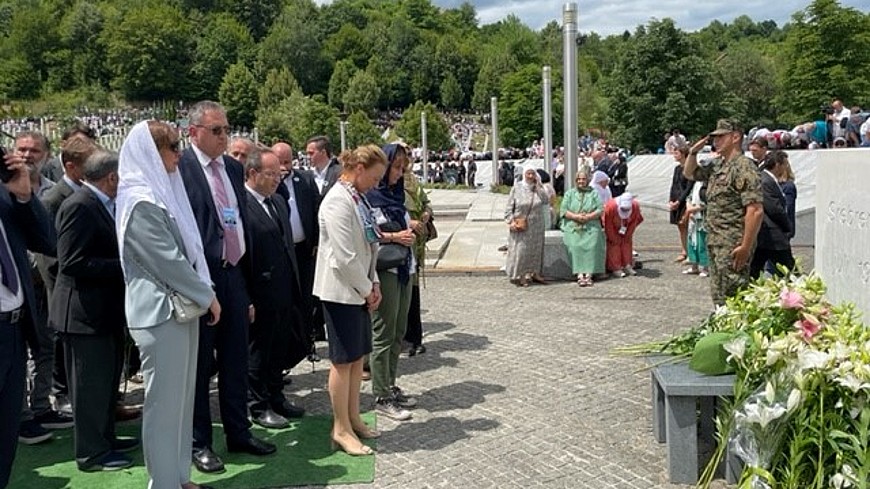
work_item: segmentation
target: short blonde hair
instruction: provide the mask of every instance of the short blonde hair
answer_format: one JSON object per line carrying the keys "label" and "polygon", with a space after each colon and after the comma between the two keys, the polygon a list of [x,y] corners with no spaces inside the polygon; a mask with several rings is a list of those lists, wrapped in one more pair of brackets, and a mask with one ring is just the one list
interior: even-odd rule
{"label": "short blonde hair", "polygon": [[362,164],[366,170],[378,164],[387,166],[387,158],[384,152],[376,145],[370,144],[357,147],[356,149],[343,151],[338,158],[341,163],[344,172],[348,172],[354,169],[358,164]]}

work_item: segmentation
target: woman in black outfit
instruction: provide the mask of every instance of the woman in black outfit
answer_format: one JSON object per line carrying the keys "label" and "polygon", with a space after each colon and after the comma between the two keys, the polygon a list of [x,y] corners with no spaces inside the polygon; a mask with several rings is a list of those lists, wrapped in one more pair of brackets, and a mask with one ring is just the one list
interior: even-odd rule
{"label": "woman in black outfit", "polygon": [[681,253],[674,261],[680,263],[687,259],[687,241],[688,219],[683,219],[686,208],[686,200],[691,191],[693,182],[685,178],[683,174],[683,167],[688,155],[689,149],[688,145],[682,145],[677,148],[673,155],[675,160],[678,164],[674,168],[674,172],[670,189],[670,195],[668,205],[670,212],[670,223],[678,226],[680,236],[681,248]]}

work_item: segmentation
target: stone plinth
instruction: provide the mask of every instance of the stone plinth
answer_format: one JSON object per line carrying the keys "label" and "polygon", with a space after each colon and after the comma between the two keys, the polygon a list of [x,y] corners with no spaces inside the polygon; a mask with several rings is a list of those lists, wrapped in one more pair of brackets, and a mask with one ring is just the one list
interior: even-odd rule
{"label": "stone plinth", "polygon": [[572,272],[567,250],[564,245],[562,239],[562,232],[559,230],[549,230],[545,232],[545,243],[543,263],[543,276],[549,279],[556,280],[573,280],[574,276]]}

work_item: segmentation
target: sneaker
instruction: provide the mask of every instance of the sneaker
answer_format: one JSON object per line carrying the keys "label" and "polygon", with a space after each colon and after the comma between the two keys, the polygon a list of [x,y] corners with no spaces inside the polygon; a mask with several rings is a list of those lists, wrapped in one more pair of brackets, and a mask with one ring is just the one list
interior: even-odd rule
{"label": "sneaker", "polygon": [[709,275],[709,271],[706,269],[702,268],[700,272],[699,273],[699,277],[708,277]]}
{"label": "sneaker", "polygon": [[403,408],[414,408],[417,404],[417,400],[413,397],[405,395],[401,388],[397,386],[392,386],[390,389],[392,394],[392,398]]}
{"label": "sneaker", "polygon": [[45,442],[49,440],[53,437],[52,433],[44,428],[34,420],[29,420],[21,422],[19,430],[19,442],[28,445],[33,445]]}
{"label": "sneaker", "polygon": [[637,274],[636,273],[632,266],[628,265],[630,266],[623,267],[625,268],[623,270],[625,274],[630,276],[634,276]]}
{"label": "sneaker", "polygon": [[387,398],[377,398],[375,405],[375,411],[380,413],[387,417],[397,421],[403,421],[411,419],[412,415],[411,413],[400,406],[392,396]]}
{"label": "sneaker", "polygon": [[74,426],[74,419],[72,416],[56,411],[51,410],[43,414],[34,417],[34,421],[36,422],[44,428],[49,430],[70,428]]}

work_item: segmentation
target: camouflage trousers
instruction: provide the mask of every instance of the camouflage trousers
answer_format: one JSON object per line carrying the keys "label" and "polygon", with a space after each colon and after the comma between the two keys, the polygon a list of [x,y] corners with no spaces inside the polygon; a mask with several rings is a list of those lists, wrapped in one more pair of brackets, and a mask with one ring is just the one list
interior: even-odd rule
{"label": "camouflage trousers", "polygon": [[747,263],[741,270],[736,271],[732,268],[731,247],[708,246],[708,248],[711,285],[711,294],[714,304],[718,306],[725,304],[725,299],[736,294],[738,290],[747,285],[750,281],[749,264]]}

